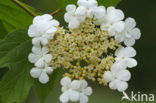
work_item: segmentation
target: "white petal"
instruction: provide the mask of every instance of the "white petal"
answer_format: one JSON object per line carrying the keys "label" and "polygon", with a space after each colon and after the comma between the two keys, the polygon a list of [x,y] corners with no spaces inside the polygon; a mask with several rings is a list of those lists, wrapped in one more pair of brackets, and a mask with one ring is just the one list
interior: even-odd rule
{"label": "white petal", "polygon": [[128,86],[127,82],[126,82],[121,81],[117,83],[117,89],[120,93],[121,92],[125,91],[128,87]]}
{"label": "white petal", "polygon": [[73,102],[77,102],[79,98],[79,92],[75,91],[71,91],[69,95],[70,100]]}
{"label": "white petal", "polygon": [[33,46],[32,48],[32,52],[35,54],[41,55],[39,54],[43,53],[41,51],[41,46]]}
{"label": "white petal", "polygon": [[52,59],[52,55],[51,54],[47,54],[43,56],[44,59],[46,63],[50,63]]}
{"label": "white petal", "polygon": [[44,71],[42,71],[41,76],[40,74],[39,80],[42,84],[46,84],[49,80],[49,78],[46,72]]}
{"label": "white petal", "polygon": [[94,10],[94,14],[96,18],[103,18],[105,15],[105,7],[103,6],[98,6],[100,7],[96,7]]}
{"label": "white petal", "polygon": [[44,54],[44,55],[48,53],[49,52],[49,48],[46,46],[45,45],[42,49],[42,54]]}
{"label": "white petal", "polygon": [[68,26],[70,29],[74,29],[78,27],[79,27],[80,23],[78,20],[74,19],[70,21],[68,25]]}
{"label": "white petal", "polygon": [[[52,35],[58,30],[55,28],[55,27],[51,27],[50,29],[45,32]],[[45,36],[44,35],[44,37],[45,37]]]}
{"label": "white petal", "polygon": [[111,72],[110,71],[106,71],[105,73],[104,71],[104,79],[103,77],[104,81],[109,82],[113,80],[113,76]]}
{"label": "white petal", "polygon": [[78,0],[77,4],[80,6],[85,6],[86,8],[87,4],[87,0]]}
{"label": "white petal", "polygon": [[88,97],[86,95],[82,94],[80,96],[80,103],[88,103]]}
{"label": "white petal", "polygon": [[118,84],[119,80],[113,80],[113,81],[109,83],[109,85],[110,89],[114,90],[117,89],[117,82]]}
{"label": "white petal", "polygon": [[125,40],[124,43],[126,46],[133,46],[135,43],[135,39],[133,38],[129,38]]}
{"label": "white petal", "polygon": [[36,37],[32,39],[32,44],[35,45],[39,46],[40,44],[41,38],[40,37]]}
{"label": "white petal", "polygon": [[125,81],[129,81],[131,77],[131,75],[129,71],[127,70],[120,70],[122,71],[118,72],[117,76],[118,80]]}
{"label": "white petal", "polygon": [[82,89],[86,88],[88,85],[87,81],[85,80],[80,80],[80,84]]}
{"label": "white petal", "polygon": [[132,35],[134,39],[139,39],[141,37],[141,33],[139,28],[135,28],[131,31],[131,35]]}
{"label": "white petal", "polygon": [[62,86],[66,86],[65,87],[71,84],[71,79],[69,77],[65,77],[63,78],[62,78],[60,82]]}
{"label": "white petal", "polygon": [[81,6],[77,8],[75,14],[75,15],[80,16],[85,15],[87,11],[87,9],[83,6]]}
{"label": "white petal", "polygon": [[98,4],[96,0],[88,0],[88,7],[92,8],[90,7],[96,7]]}
{"label": "white petal", "polygon": [[39,40],[41,40],[41,44],[44,45],[48,44],[48,39],[47,38],[43,38],[43,37]]}
{"label": "white petal", "polygon": [[53,72],[53,68],[51,67],[46,67],[45,69],[47,74],[51,74]]}
{"label": "white petal", "polygon": [[29,37],[36,37],[37,35],[36,29],[34,25],[33,24],[29,26],[28,33]]}
{"label": "white petal", "polygon": [[60,101],[63,103],[67,103],[69,100],[69,94],[70,93],[67,92],[63,93],[60,97]]}
{"label": "white petal", "polygon": [[120,71],[126,69],[127,66],[123,66],[125,65],[121,62],[116,62],[112,65],[111,69],[111,73],[114,75],[118,73]]}
{"label": "white petal", "polygon": [[72,19],[72,15],[68,14],[70,13],[65,13],[64,15],[64,19],[68,24]]}
{"label": "white petal", "polygon": [[49,22],[54,26],[59,26],[59,22],[57,20],[53,20]]}
{"label": "white petal", "polygon": [[92,93],[92,88],[90,87],[88,87],[84,89],[83,92],[85,95],[90,96]]}
{"label": "white petal", "polygon": [[33,19],[33,23],[36,23],[44,20],[47,21],[51,20],[53,17],[52,16],[48,14],[45,14],[41,16],[37,16]]}
{"label": "white petal", "polygon": [[31,63],[35,63],[40,59],[40,55],[35,54],[31,53],[30,53],[28,57],[28,58]]}
{"label": "white petal", "polygon": [[43,58],[40,58],[35,64],[35,66],[40,67],[44,67],[45,66],[45,62],[44,62]]}
{"label": "white petal", "polygon": [[114,9],[115,11],[115,7],[111,6],[107,8],[107,12],[108,14],[112,12]]}
{"label": "white petal", "polygon": [[32,68],[30,72],[31,76],[34,78],[38,78],[40,75],[42,71],[41,69],[37,68]]}
{"label": "white petal", "polygon": [[115,23],[114,26],[115,30],[119,33],[123,31],[125,26],[125,23],[122,21]]}
{"label": "white petal", "polygon": [[73,80],[71,84],[71,89],[75,90],[80,88],[80,81],[78,80]]}
{"label": "white petal", "polygon": [[66,11],[72,14],[76,11],[76,6],[71,4],[72,5],[67,5],[66,7]]}
{"label": "white petal", "polygon": [[124,47],[120,48],[115,51],[115,55],[120,57],[124,56],[122,57],[134,57],[136,54],[136,52],[134,48],[133,47],[129,47],[123,48]]}
{"label": "white petal", "polygon": [[125,21],[125,26],[126,30],[130,30],[133,29],[136,25],[136,23],[134,19],[132,18],[127,18]]}
{"label": "white petal", "polygon": [[113,13],[115,14],[112,14],[116,17],[116,21],[119,21],[124,19],[124,14],[122,10],[116,9],[116,11],[115,9]]}
{"label": "white petal", "polygon": [[135,59],[131,58],[126,58],[126,63],[129,68],[131,68],[137,66],[137,61]]}

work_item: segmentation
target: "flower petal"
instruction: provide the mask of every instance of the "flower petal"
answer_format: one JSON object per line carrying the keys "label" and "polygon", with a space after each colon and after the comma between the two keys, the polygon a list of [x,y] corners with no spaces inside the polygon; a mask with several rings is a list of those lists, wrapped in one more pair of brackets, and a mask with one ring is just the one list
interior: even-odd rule
{"label": "flower petal", "polygon": [[132,18],[127,18],[125,21],[125,26],[126,30],[132,30],[136,25],[136,23],[134,19]]}
{"label": "flower petal", "polygon": [[120,93],[121,92],[125,91],[128,87],[128,86],[127,82],[126,82],[121,81],[117,83],[117,89]]}
{"label": "flower petal", "polygon": [[133,46],[135,43],[135,39],[133,38],[127,38],[124,42],[125,45],[128,46]]}
{"label": "flower petal", "polygon": [[80,94],[80,103],[88,103],[88,97],[86,95],[82,94]]}
{"label": "flower petal", "polygon": [[40,75],[42,71],[43,70],[35,67],[31,69],[30,73],[33,78],[38,78]]}
{"label": "flower petal", "polygon": [[40,55],[34,54],[35,53],[30,53],[28,57],[28,58],[31,63],[35,63],[40,59]]}
{"label": "flower petal", "polygon": [[131,36],[132,34],[133,38],[137,40],[138,39],[141,37],[141,33],[139,28],[135,28],[131,31]]}
{"label": "flower petal", "polygon": [[69,77],[66,77],[62,78],[60,82],[62,86],[66,86],[65,87],[70,85],[71,83],[71,79]]}
{"label": "flower petal", "polygon": [[131,75],[129,71],[127,70],[121,70],[120,73],[119,71],[117,75],[116,75],[118,79],[118,80],[125,81],[129,81],[131,77]]}
{"label": "flower petal", "polygon": [[66,11],[71,14],[75,13],[76,9],[76,6],[72,4],[71,5],[67,5],[66,7]]}
{"label": "flower petal", "polygon": [[106,82],[109,82],[113,80],[113,76],[111,72],[110,71],[106,71],[105,73],[104,71],[104,76],[103,80]]}
{"label": "flower petal", "polygon": [[67,103],[69,100],[69,93],[68,92],[64,92],[60,97],[60,101],[63,103]]}
{"label": "flower petal", "polygon": [[113,80],[113,81],[109,83],[109,85],[110,89],[115,90],[117,89],[117,82],[118,84],[119,80]]}
{"label": "flower petal", "polygon": [[84,89],[83,92],[85,95],[90,96],[92,93],[92,88],[90,87],[88,87]]}
{"label": "flower petal", "polygon": [[79,99],[79,92],[75,91],[70,91],[69,97],[72,102],[77,102]]}
{"label": "flower petal", "polygon": [[51,74],[53,72],[53,68],[51,67],[46,67],[45,70],[47,74]]}
{"label": "flower petal", "polygon": [[49,80],[49,78],[46,72],[44,71],[42,71],[41,76],[40,74],[39,80],[42,84],[46,84]]}
{"label": "flower petal", "polygon": [[124,47],[117,49],[115,52],[115,56],[120,57],[134,57],[136,54],[136,52],[134,48],[132,47],[127,47],[125,48]]}
{"label": "flower petal", "polygon": [[137,66],[137,61],[135,59],[131,58],[127,58],[126,61],[127,66],[130,68]]}
{"label": "flower petal", "polygon": [[43,56],[43,57],[45,61],[45,63],[50,63],[52,59],[52,55],[51,54],[47,54]]}
{"label": "flower petal", "polygon": [[75,90],[80,88],[80,81],[78,80],[73,80],[71,84],[71,89]]}
{"label": "flower petal", "polygon": [[86,88],[88,85],[87,81],[85,80],[80,80],[80,85],[82,89]]}

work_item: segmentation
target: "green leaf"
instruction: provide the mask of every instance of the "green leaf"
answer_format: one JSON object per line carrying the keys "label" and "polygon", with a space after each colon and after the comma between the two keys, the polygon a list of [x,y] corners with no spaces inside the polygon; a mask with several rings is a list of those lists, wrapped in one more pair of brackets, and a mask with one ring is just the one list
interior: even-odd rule
{"label": "green leaf", "polygon": [[13,2],[11,1],[13,0],[0,0],[0,19],[4,26],[4,27],[7,31],[8,32],[9,32],[15,29],[24,29],[28,27],[32,22],[33,17],[30,15],[24,10],[16,4]]}
{"label": "green leaf", "polygon": [[[102,5],[106,7],[111,6],[117,6],[117,4],[122,0],[96,0],[98,1],[98,5]],[[65,11],[66,6],[70,4],[74,4],[77,5],[77,0],[58,0],[58,2],[61,8]]]}
{"label": "green leaf", "polygon": [[32,46],[31,41],[31,40],[27,35],[27,31],[23,30],[19,30],[12,32],[7,35],[5,39],[4,37],[4,40],[0,41],[1,45],[0,46],[0,68],[7,67],[9,64],[17,62],[23,60],[23,59],[28,57],[28,55],[31,51]]}
{"label": "green leaf", "polygon": [[34,83],[35,87],[36,94],[40,102],[40,103],[44,103],[45,98],[49,95],[52,90],[55,83],[56,78],[59,71],[59,69],[58,69],[54,70],[54,71],[52,75],[49,75],[50,80],[49,81],[47,84],[42,84],[37,80],[35,80],[35,85]]}
{"label": "green leaf", "polygon": [[27,97],[29,93],[29,90],[33,83],[32,78],[31,80],[30,74],[29,72],[32,67],[32,64],[29,63],[27,59],[28,54],[31,52],[31,48],[32,46],[30,37],[29,39],[25,30],[18,30],[13,32],[12,32],[7,35],[6,38],[1,41],[0,42],[1,43],[0,48],[0,67],[8,67],[9,69],[9,70],[3,78],[1,82],[0,83],[0,95],[3,103],[24,103],[24,102]]}
{"label": "green leaf", "polygon": [[0,39],[3,39],[7,33],[6,29],[5,29],[4,25],[0,20]]}
{"label": "green leaf", "polygon": [[24,102],[26,99],[29,93],[30,87],[31,89],[32,83],[33,83],[29,73],[29,71],[32,66],[26,59],[22,60],[22,61],[12,64],[9,69],[10,69],[3,78],[3,79],[0,83],[0,92],[1,98],[3,103],[24,103]]}

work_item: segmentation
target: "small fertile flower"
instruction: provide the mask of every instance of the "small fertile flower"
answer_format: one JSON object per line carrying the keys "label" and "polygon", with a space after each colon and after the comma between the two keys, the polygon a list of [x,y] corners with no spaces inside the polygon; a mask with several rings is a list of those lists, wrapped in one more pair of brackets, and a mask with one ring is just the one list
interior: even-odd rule
{"label": "small fertile flower", "polygon": [[28,58],[30,62],[35,64],[35,66],[39,67],[43,67],[48,64],[49,64],[52,58],[52,55],[47,53],[49,52],[49,51],[48,47],[44,47],[42,48],[39,46],[34,46],[32,49],[32,53],[29,54]]}
{"label": "small fertile flower", "polygon": [[103,76],[103,80],[108,83],[109,83],[109,87],[114,90],[116,90],[116,89],[120,92],[124,92],[128,87],[127,81],[129,81],[131,76],[130,72],[128,70],[124,69],[115,68],[111,68],[111,71],[106,71]]}
{"label": "small fertile flower", "polygon": [[134,48],[130,47],[124,47],[126,48],[123,47],[118,49],[117,49],[115,53],[116,59],[115,57],[116,63],[116,64],[120,65],[126,68],[127,67],[131,68],[136,66],[137,65],[137,61],[131,57],[134,57],[136,54],[136,52]]}
{"label": "small fertile flower", "polygon": [[33,78],[39,78],[39,81],[43,84],[47,83],[49,81],[49,77],[48,74],[51,74],[53,71],[52,67],[48,67],[47,66],[43,67],[35,67],[31,69],[30,73]]}
{"label": "small fertile flower", "polygon": [[117,9],[116,9],[113,7],[109,7],[108,6],[107,11],[104,18],[98,19],[98,22],[101,23],[101,29],[105,31],[108,31],[109,34],[113,36],[117,33],[121,33],[119,32],[123,31],[125,23],[122,21],[124,18],[124,14],[121,10]]}
{"label": "small fertile flower", "polygon": [[82,6],[86,8],[87,10],[87,12],[86,16],[92,18],[94,14],[95,9],[98,5],[97,1],[95,0],[78,0],[77,4],[79,4],[77,5],[81,7]]}
{"label": "small fertile flower", "polygon": [[29,27],[28,34],[30,37],[33,37],[32,42],[34,45],[40,45],[41,42],[42,45],[46,45],[48,43],[48,39],[52,39],[54,35],[57,30],[57,28],[56,28],[59,24],[59,22],[51,18],[54,18],[50,15],[46,14],[44,15],[35,17],[33,21],[33,24]]}
{"label": "small fertile flower", "polygon": [[136,23],[134,19],[132,18],[127,18],[125,21],[125,26],[124,30],[120,33],[115,35],[116,40],[118,40],[120,42],[125,42],[123,43],[127,46],[133,46],[135,44],[135,40],[138,40],[141,36],[141,34],[140,29],[135,27],[136,25]]}
{"label": "small fertile flower", "polygon": [[67,23],[69,23],[68,26],[70,29],[74,29],[78,27],[82,21],[83,22],[85,20],[86,16],[85,13],[86,15],[86,8],[82,6],[77,8],[76,7],[75,5],[68,5],[66,8],[67,13],[65,13],[64,18]]}

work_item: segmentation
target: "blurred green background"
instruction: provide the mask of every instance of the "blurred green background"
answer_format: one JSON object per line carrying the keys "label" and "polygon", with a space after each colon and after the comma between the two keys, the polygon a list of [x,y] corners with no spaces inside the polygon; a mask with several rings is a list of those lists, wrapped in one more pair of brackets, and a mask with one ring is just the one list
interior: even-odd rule
{"label": "blurred green background", "polygon": [[[130,96],[130,91],[135,91],[136,93],[139,91],[142,93],[147,93],[147,94],[151,93],[156,95],[156,0],[124,0],[116,7],[124,11],[126,17],[131,17],[135,18],[137,22],[137,26],[141,29],[142,33],[142,35],[141,39],[137,41],[135,47],[133,47],[137,50],[137,54],[136,58],[138,62],[138,66],[134,68],[130,69],[132,76],[131,80],[129,82],[129,87],[127,91],[126,91]],[[92,96],[89,97],[89,103],[118,103],[122,102],[120,101],[122,94],[116,91],[112,91],[107,87],[100,86],[97,84],[89,83],[89,85],[93,87],[93,92]],[[49,13],[53,12],[54,11],[59,7],[56,1],[57,0],[21,0],[24,2],[30,5],[35,8],[38,12]],[[61,78],[58,78],[54,88],[50,95],[49,95],[45,101],[45,103],[60,103],[59,100],[59,96],[61,93],[61,88],[59,80]],[[32,87],[32,89],[26,103],[39,103],[34,93]],[[64,14],[60,13],[55,16],[55,18],[64,24],[63,17],[63,15]],[[126,101],[122,101],[124,103],[128,103],[128,101],[124,100]],[[136,102],[139,103],[145,103],[143,102]]]}

